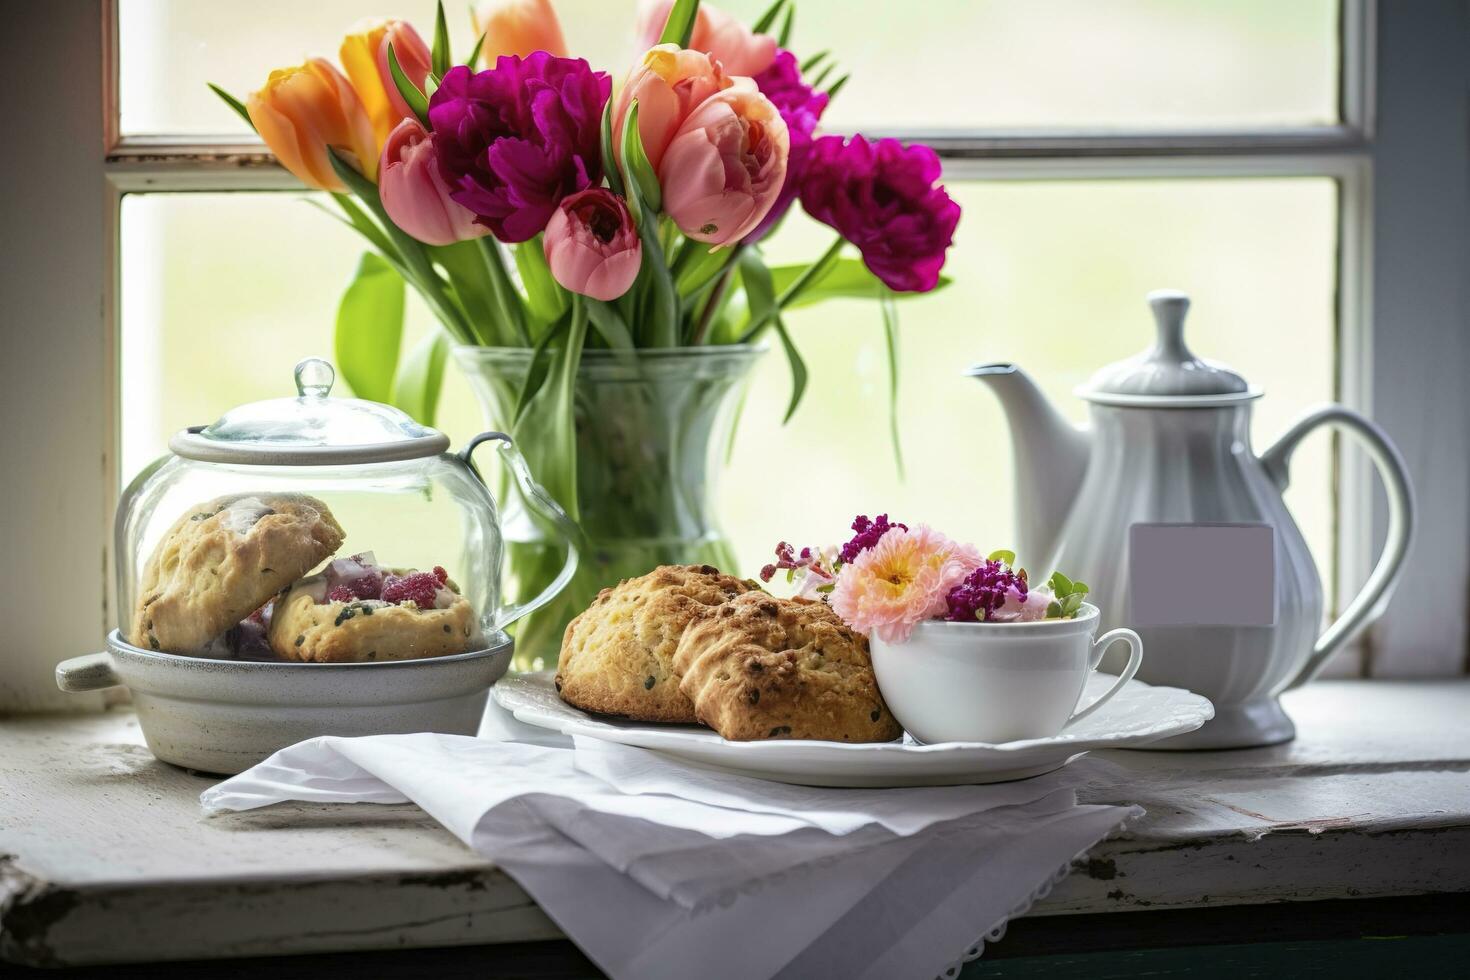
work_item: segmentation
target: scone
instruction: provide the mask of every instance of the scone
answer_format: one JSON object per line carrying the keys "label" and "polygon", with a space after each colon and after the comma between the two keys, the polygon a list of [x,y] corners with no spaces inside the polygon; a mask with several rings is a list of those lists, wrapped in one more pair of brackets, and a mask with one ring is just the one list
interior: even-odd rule
{"label": "scone", "polygon": [[693,702],[697,718],[727,739],[737,741],[783,738],[882,743],[899,737],[903,731],[883,701],[873,672],[866,639],[848,628],[824,602],[799,598],[785,599],[754,593],[737,597],[711,617],[691,626],[684,634],[673,661],[682,692]]}
{"label": "scone", "polygon": [[569,623],[564,635],[555,682],[562,699],[581,709],[646,721],[694,723],[694,705],[681,691],[672,667],[673,654],[687,627],[734,597],[760,588],[754,582],[727,575],[708,565],[662,566],[647,574],[602,591],[589,608]]}
{"label": "scone", "polygon": [[429,572],[379,567],[368,553],[332,562],[323,573],[303,579],[274,603],[269,619],[269,646],[283,659],[323,663],[419,659],[467,652],[483,640],[474,609],[440,567]]}
{"label": "scone", "polygon": [[184,654],[197,652],[332,554],[343,541],[343,531],[324,502],[303,494],[227,495],[189,509],[166,534],[145,565],[129,630],[130,641],[141,648]]}

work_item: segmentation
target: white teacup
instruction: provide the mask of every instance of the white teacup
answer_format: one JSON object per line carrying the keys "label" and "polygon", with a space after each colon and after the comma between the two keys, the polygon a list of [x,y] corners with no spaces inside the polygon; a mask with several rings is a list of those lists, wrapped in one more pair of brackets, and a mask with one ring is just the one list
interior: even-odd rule
{"label": "white teacup", "polygon": [[[915,739],[927,743],[954,741],[997,743],[1058,735],[1069,725],[1094,712],[1116,694],[1135,674],[1142,660],[1142,640],[1132,629],[1115,629],[1092,641],[1100,620],[1098,608],[1085,602],[1074,619],[1008,623],[929,621],[919,623],[906,643],[894,644],[873,636],[870,643],[874,671],[883,697],[897,719]],[[1115,684],[1084,708],[1077,707],[1088,678],[1110,645],[1119,640],[1129,643],[1129,661]]]}

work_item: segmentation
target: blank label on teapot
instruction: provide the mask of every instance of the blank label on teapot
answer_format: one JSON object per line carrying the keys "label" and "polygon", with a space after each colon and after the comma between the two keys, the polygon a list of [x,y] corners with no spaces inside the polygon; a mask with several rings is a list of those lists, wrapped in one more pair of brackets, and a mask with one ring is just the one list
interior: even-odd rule
{"label": "blank label on teapot", "polygon": [[1269,626],[1275,624],[1274,527],[1264,524],[1135,524],[1130,527],[1129,579],[1131,603],[1131,626]]}

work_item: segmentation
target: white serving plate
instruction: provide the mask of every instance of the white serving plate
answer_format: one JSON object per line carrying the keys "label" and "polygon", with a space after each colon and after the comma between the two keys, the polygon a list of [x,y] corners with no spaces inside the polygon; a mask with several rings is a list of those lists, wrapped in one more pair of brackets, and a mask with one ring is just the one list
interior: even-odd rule
{"label": "white serving plate", "polygon": [[[506,675],[491,691],[497,703],[525,723],[561,732],[654,750],[685,761],[785,783],[846,787],[883,787],[988,783],[1027,778],[1055,770],[1091,750],[1136,747],[1200,728],[1215,713],[1209,700],[1188,691],[1131,681],[1100,710],[1053,737],[997,744],[956,742],[920,745],[907,735],[893,742],[860,744],[786,739],[746,742],[729,742],[710,730],[695,726],[641,723],[590,714],[562,702],[555,691],[552,671]],[[1115,682],[1113,675],[1094,674],[1087,683],[1087,701]]]}

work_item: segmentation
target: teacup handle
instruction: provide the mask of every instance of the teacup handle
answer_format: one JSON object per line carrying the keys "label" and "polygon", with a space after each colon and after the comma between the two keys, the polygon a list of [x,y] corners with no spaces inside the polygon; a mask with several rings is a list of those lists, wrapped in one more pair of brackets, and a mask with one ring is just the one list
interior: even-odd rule
{"label": "teacup handle", "polygon": [[1089,672],[1096,670],[1107,648],[1117,641],[1122,640],[1128,644],[1130,651],[1128,662],[1114,684],[1086,707],[1076,711],[1068,718],[1067,726],[1090,715],[1117,694],[1135,675],[1141,663],[1143,650],[1142,640],[1136,632],[1126,628],[1117,628],[1106,633],[1093,644],[1088,663]]}

